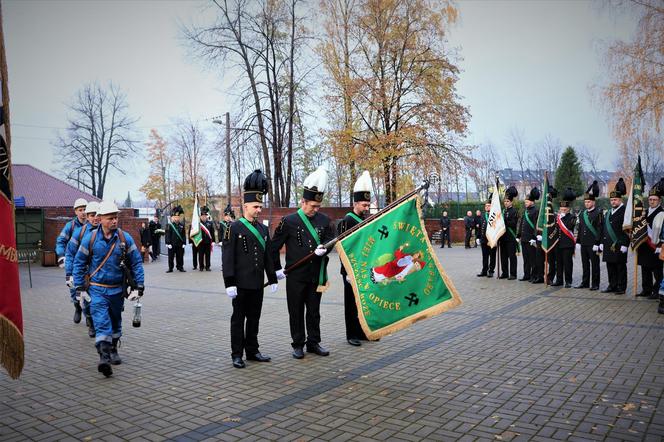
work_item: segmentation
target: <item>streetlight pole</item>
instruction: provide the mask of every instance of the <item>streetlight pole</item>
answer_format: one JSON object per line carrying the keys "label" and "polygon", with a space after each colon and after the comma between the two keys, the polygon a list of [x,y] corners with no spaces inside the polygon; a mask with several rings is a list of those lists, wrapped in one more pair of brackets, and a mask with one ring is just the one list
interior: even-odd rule
{"label": "streetlight pole", "polygon": [[[230,143],[230,116],[229,112],[225,112],[226,138],[226,187],[228,203],[230,206],[231,202],[231,166]],[[213,123],[221,125],[222,121],[219,119],[214,119]]]}

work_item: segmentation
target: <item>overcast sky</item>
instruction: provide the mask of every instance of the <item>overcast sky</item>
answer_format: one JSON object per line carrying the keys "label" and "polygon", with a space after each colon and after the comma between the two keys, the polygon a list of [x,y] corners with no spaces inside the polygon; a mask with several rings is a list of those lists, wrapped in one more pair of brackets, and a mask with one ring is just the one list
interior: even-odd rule
{"label": "overcast sky", "polygon": [[[167,132],[176,118],[205,119],[231,110],[232,102],[227,93],[234,83],[232,74],[206,68],[188,55],[181,36],[181,24],[200,19],[206,13],[202,2],[115,1],[109,2],[4,0],[2,5],[9,72],[13,142],[12,147],[13,162],[31,164],[46,171],[55,172],[51,142],[67,120],[67,105],[82,85],[95,80],[104,83],[111,80],[127,93],[131,114],[139,118],[140,137],[146,138],[151,127]],[[601,167],[612,169],[618,153],[604,114],[592,101],[589,86],[602,78],[601,42],[630,38],[635,23],[627,17],[610,14],[594,1],[459,1],[460,21],[452,30],[450,40],[462,56],[459,92],[472,115],[468,143],[493,142],[504,153],[508,152],[507,137],[513,126],[525,131],[527,142],[533,145],[550,133],[565,144],[582,145],[603,153]],[[106,195],[122,201],[130,190],[134,199],[142,198],[138,191],[147,174],[147,165],[139,159],[128,165],[128,176],[112,175],[106,189]],[[215,129],[210,121],[211,136]]]}

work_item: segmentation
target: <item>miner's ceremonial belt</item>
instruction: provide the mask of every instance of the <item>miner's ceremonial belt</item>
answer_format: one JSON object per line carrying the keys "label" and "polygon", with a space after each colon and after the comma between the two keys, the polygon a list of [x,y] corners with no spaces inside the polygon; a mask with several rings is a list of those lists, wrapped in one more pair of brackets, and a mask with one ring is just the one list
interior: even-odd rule
{"label": "miner's ceremonial belt", "polygon": [[118,288],[122,286],[119,284],[115,285],[101,284],[103,283],[90,282],[90,285],[102,287],[107,288]]}

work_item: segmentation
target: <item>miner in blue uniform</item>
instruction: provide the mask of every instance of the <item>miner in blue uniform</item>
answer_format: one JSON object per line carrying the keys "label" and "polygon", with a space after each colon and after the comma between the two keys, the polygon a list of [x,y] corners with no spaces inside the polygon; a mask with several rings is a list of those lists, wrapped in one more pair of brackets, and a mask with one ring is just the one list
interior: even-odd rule
{"label": "miner in blue uniform", "polygon": [[664,220],[664,210],[661,206],[661,198],[664,193],[664,177],[659,182],[652,186],[648,195],[648,207],[645,211],[647,227],[647,231],[646,240],[639,245],[636,250],[638,257],[637,263],[641,267],[642,287],[642,291],[635,296],[640,297],[646,297],[650,299],[658,299],[659,295],[658,293],[660,284],[662,280],[663,269],[662,262],[659,257],[662,244],[660,237]]}
{"label": "miner in blue uniform", "polygon": [[623,231],[622,227],[626,210],[622,199],[626,192],[626,186],[622,177],[616,184],[614,189],[609,195],[611,208],[606,213],[604,219],[604,227],[602,233],[602,242],[600,245],[600,250],[603,255],[603,261],[606,262],[609,284],[607,288],[602,290],[602,293],[612,293],[620,295],[625,293],[627,284],[627,260],[628,246],[630,242],[629,236]]}
{"label": "miner in blue uniform", "polygon": [[259,351],[258,337],[259,323],[263,303],[264,285],[264,277],[266,276],[272,293],[277,292],[277,278],[272,261],[269,232],[268,227],[258,221],[263,205],[263,198],[268,189],[268,182],[266,177],[260,170],[256,170],[245,179],[243,198],[243,216],[228,226],[223,239],[223,274],[226,293],[232,300],[233,312],[231,318],[231,355],[234,368],[245,368],[245,363],[242,358],[245,353],[248,361],[268,362],[272,359]]}
{"label": "miner in blue uniform", "polygon": [[[97,202],[92,201],[87,204],[85,210],[87,221],[83,226],[75,228],[71,238],[67,245],[65,252],[65,269],[67,282],[67,286],[76,293],[73,277],[73,265],[74,259],[83,238],[87,232],[97,227],[99,223],[99,219],[96,213],[99,206]],[[92,319],[90,314],[89,303],[77,295],[79,307],[83,311],[88,329],[88,335],[93,338],[95,335]]]}
{"label": "miner in blue uniform", "polygon": [[[82,198],[78,198],[74,203],[73,209],[75,213],[75,217],[65,224],[65,225],[56,239],[56,243],[55,252],[57,257],[57,261],[60,268],[65,268],[66,260],[66,251],[67,245],[72,237],[74,230],[81,227],[87,223],[85,209],[87,205],[87,201]],[[82,311],[78,301],[74,287],[68,287],[70,291],[70,299],[74,306],[75,311],[73,319],[74,323],[80,323]],[[71,286],[66,272],[66,284]]]}
{"label": "miner in blue uniform", "polygon": [[563,193],[562,201],[560,202],[559,213],[556,218],[556,222],[558,234],[558,241],[555,254],[556,264],[556,282],[551,286],[560,286],[564,284],[564,288],[571,288],[573,276],[573,257],[576,245],[576,239],[573,234],[577,217],[570,213],[571,204],[576,198],[574,191],[568,187]]}
{"label": "miner in blue uniform", "polygon": [[599,194],[599,187],[597,181],[593,181],[584,195],[584,203],[585,209],[581,212],[577,226],[577,243],[580,246],[582,266],[582,282],[574,288],[588,288],[592,291],[599,290],[600,274],[600,267],[599,246],[601,242],[602,231],[604,220],[601,210],[597,209],[594,201]]}
{"label": "miner in blue uniform", "polygon": [[513,199],[518,196],[518,192],[515,186],[511,186],[506,189],[504,200],[505,209],[503,213],[506,231],[499,240],[500,259],[501,271],[500,279],[516,280],[517,276],[517,252],[519,248],[516,231],[519,219],[517,211],[513,206]]}
{"label": "miner in blue uniform", "polygon": [[537,187],[531,189],[524,202],[525,208],[524,213],[520,220],[518,235],[521,244],[524,274],[520,281],[526,281],[531,282],[534,280],[542,278],[542,271],[537,264],[536,254],[538,246],[536,241],[537,231],[537,222],[539,211],[535,203],[540,197],[540,191]]}
{"label": "miner in blue uniform", "polygon": [[[359,224],[367,217],[369,213],[372,185],[371,177],[368,171],[364,171],[355,183],[353,191],[353,207],[352,211],[347,213],[337,226],[337,232],[339,235]],[[367,340],[366,336],[360,324],[356,301],[353,289],[347,272],[342,263],[341,272],[344,289],[344,311],[347,342],[353,346],[360,346],[362,340]]]}
{"label": "miner in blue uniform", "polygon": [[322,166],[305,178],[303,196],[298,211],[283,218],[276,229],[272,243],[273,261],[279,278],[285,277],[280,261],[280,250],[285,244],[286,250],[285,260],[287,268],[311,254],[316,254],[303,265],[289,272],[286,284],[290,328],[294,358],[303,359],[305,343],[307,351],[322,356],[328,356],[330,352],[320,345],[321,340],[320,325],[320,305],[322,292],[328,287],[327,273],[328,251],[323,245],[334,238],[329,217],[319,212],[327,184],[327,172]]}
{"label": "miner in blue uniform", "polygon": [[176,206],[172,211],[170,219],[165,230],[165,243],[168,250],[168,269],[165,273],[172,273],[173,271],[174,263],[178,271],[185,272],[183,265],[184,252],[184,248],[186,244],[185,230],[184,225],[180,223],[180,217],[184,212],[180,206]]}
{"label": "miner in blue uniform", "polygon": [[122,313],[126,291],[126,279],[122,268],[123,264],[129,271],[134,281],[136,290],[129,294],[129,300],[136,300],[144,294],[144,278],[142,258],[132,237],[118,228],[118,208],[113,202],[101,201],[97,213],[100,218],[100,226],[85,235],[75,257],[73,270],[74,282],[81,296],[89,299],[91,313],[96,333],[95,340],[99,356],[98,371],[107,377],[112,374],[112,366],[122,363],[117,350],[122,333]]}

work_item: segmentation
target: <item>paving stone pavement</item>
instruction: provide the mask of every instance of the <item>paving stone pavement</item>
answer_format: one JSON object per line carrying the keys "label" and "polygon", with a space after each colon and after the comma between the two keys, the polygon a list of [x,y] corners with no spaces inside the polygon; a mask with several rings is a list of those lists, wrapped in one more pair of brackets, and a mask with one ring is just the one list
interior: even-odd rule
{"label": "paving stone pavement", "polygon": [[[72,324],[72,310],[60,268],[32,268],[34,289],[28,287],[27,268],[21,268],[27,363],[18,382],[0,373],[0,441],[49,440],[335,440],[505,440],[664,440],[664,315],[657,315],[657,302],[582,290],[552,288],[525,282],[478,278],[480,250],[455,247],[435,251],[459,290],[464,304],[455,310],[418,323],[411,328],[357,348],[346,344],[343,314],[343,295],[337,256],[331,258],[332,289],[323,295],[321,330],[324,344],[332,351],[329,358],[309,354],[301,361],[292,359],[284,285],[265,297],[259,338],[261,351],[273,357],[272,363],[249,363],[242,371],[231,366],[229,335],[230,301],[224,294],[217,253],[214,271],[165,274],[166,259],[147,265],[142,328],[132,328],[130,304],[124,313],[124,335],[120,352],[124,362],[108,380],[96,371],[97,354],[83,324]],[[577,257],[575,281],[580,280],[580,263]]]}

